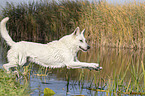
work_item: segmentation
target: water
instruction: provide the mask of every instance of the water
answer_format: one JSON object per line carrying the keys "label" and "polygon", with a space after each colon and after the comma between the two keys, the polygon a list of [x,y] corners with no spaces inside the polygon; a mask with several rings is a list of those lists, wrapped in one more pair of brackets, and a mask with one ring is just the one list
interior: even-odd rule
{"label": "water", "polygon": [[34,93],[30,96],[38,96],[38,94],[41,96],[43,96],[43,93],[42,93],[45,87],[46,88],[50,88],[56,93],[55,96],[57,95],[58,96],[64,96],[77,95],[84,94],[82,95],[92,96],[90,95],[95,96],[92,94],[95,94],[95,92],[87,90],[88,89],[84,89],[80,88],[80,86],[78,84],[70,82],[69,86],[67,86],[67,81],[62,80],[58,80],[57,77],[52,75],[53,76],[49,75],[48,77],[38,77],[34,76],[33,79],[31,76],[30,85],[31,89],[33,89],[37,88],[39,89],[32,92]]}
{"label": "water", "polygon": [[[28,80],[29,84],[31,90],[34,90],[31,95],[32,96],[44,96],[43,91],[45,88],[49,88],[53,90],[56,93],[55,96],[63,96],[80,95],[80,94],[89,96],[93,96],[97,95],[98,96],[102,96],[106,95],[106,92],[98,92],[89,90],[86,88],[92,87],[90,88],[95,88],[95,80],[100,83],[97,83],[97,87],[104,89],[107,89],[108,85],[108,78],[112,78],[110,79],[113,80],[114,76],[123,76],[123,75],[127,69],[127,66],[130,64],[129,69],[126,73],[124,81],[125,82],[127,83],[133,75],[132,71],[133,65],[135,68],[136,74],[140,74],[142,72],[141,63],[142,62],[144,63],[145,58],[145,54],[144,50],[123,49],[109,48],[101,47],[97,47],[99,48],[93,48],[91,49],[87,52],[79,52],[79,59],[80,61],[89,62],[96,62],[100,64],[103,68],[104,69],[98,72],[93,70],[91,71],[87,69],[81,70],[83,69],[68,69],[64,68],[60,69],[48,69],[47,73],[50,73],[46,76],[38,76],[35,74],[41,74],[45,73],[45,69],[42,69],[43,72],[39,72],[39,66],[33,65],[32,70],[32,72],[30,76],[30,80]],[[5,58],[6,58],[4,54],[7,52],[2,47],[1,51],[0,62],[0,66],[2,66],[2,64],[6,62]],[[140,85],[143,85],[143,78],[140,78]]]}
{"label": "water", "polygon": [[[29,84],[31,90],[35,89],[34,90],[32,94],[30,95],[33,96],[43,96],[44,94],[43,95],[43,91],[45,88],[49,88],[51,89],[56,93],[55,96],[65,96],[80,95],[80,94],[88,96],[95,96],[95,94],[101,94],[98,96],[104,96],[105,93],[92,91],[87,89],[90,85],[91,84],[87,83],[87,81],[82,83],[78,82],[78,76],[79,78],[78,74],[79,76],[78,70],[81,71],[83,70],[81,69],[68,69],[64,68],[56,69],[51,69],[47,72],[49,72],[47,76],[36,76],[38,75],[35,75],[39,73],[38,70],[40,69],[36,67],[38,67],[37,65],[33,65],[33,72],[31,76],[30,77],[30,81],[29,79],[30,85]],[[46,72],[40,72],[41,75],[42,74]],[[69,76],[70,80],[68,82],[68,78]]]}

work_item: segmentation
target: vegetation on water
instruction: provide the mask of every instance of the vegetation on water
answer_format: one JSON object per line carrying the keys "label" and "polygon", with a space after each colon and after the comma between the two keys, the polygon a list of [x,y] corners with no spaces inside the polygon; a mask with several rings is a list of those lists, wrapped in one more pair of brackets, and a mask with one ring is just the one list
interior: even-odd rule
{"label": "vegetation on water", "polygon": [[[65,68],[61,69],[48,69],[42,68],[37,71],[37,76],[46,76],[48,70],[53,73],[56,73],[58,77],[60,76],[67,80],[69,86],[69,81],[74,79],[78,81],[83,88],[86,81],[90,84],[86,89],[93,90],[103,92],[107,95],[135,94],[145,95],[145,69],[144,65],[145,61],[144,54],[140,54],[145,52],[142,49],[140,52],[132,51],[129,52],[130,54],[123,53],[120,49],[114,49],[118,51],[103,50],[105,48],[97,48],[98,50],[94,49],[97,45],[102,46],[116,47],[123,48],[145,48],[145,30],[144,26],[145,22],[145,7],[144,3],[138,3],[136,2],[127,4],[115,5],[100,1],[101,2],[97,2],[91,3],[87,1],[70,1],[69,0],[65,1],[55,2],[56,1],[48,2],[44,1],[26,4],[22,3],[16,6],[8,3],[6,7],[3,10],[2,18],[7,16],[11,18],[7,25],[10,34],[12,38],[16,41],[24,40],[45,43],[57,39],[67,34],[70,34],[78,25],[81,29],[86,28],[85,36],[90,44],[93,48],[89,51],[89,54],[85,53],[79,53],[79,57],[81,61],[92,62],[98,62],[103,68],[103,70],[99,72],[93,71],[86,69],[69,69],[71,70]],[[8,75],[1,70],[2,76],[6,76],[1,79],[3,83],[0,80],[0,84],[4,84],[1,91],[0,94],[8,94],[10,93],[4,93],[11,89],[15,91],[9,94],[22,94],[27,91],[25,91],[26,86],[21,86],[20,82],[14,82],[18,79],[12,77],[14,75]],[[26,66],[25,71],[30,74],[30,70]],[[6,84],[7,80],[6,78],[11,81],[7,85],[11,87],[7,87]],[[11,82],[15,83],[11,86]],[[21,93],[19,89],[23,89]]]}

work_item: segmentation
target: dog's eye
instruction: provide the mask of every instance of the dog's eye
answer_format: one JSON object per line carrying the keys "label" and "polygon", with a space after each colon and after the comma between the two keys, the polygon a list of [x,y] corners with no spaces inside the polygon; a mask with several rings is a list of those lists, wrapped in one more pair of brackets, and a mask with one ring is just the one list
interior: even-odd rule
{"label": "dog's eye", "polygon": [[80,42],[83,42],[83,40],[80,40]]}

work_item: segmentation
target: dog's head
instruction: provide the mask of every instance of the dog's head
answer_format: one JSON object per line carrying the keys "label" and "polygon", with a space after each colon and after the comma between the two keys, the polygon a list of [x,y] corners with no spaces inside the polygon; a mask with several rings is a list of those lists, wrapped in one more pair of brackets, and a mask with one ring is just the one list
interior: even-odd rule
{"label": "dog's head", "polygon": [[90,49],[90,47],[86,42],[86,40],[84,36],[85,28],[81,33],[79,27],[77,27],[72,34],[73,35],[75,39],[75,43],[78,48],[83,51],[88,51],[86,50]]}

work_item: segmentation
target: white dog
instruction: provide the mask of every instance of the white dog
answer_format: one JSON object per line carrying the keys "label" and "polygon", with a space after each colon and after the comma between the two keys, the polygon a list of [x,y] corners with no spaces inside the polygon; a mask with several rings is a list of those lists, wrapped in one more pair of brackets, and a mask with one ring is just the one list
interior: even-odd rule
{"label": "white dog", "polygon": [[7,44],[11,47],[7,55],[8,61],[9,63],[3,65],[3,66],[8,72],[11,67],[17,67],[17,65],[23,66],[29,59],[30,62],[34,62],[45,67],[56,68],[67,66],[67,68],[85,68],[94,69],[98,70],[103,68],[98,66],[100,65],[95,63],[90,63],[80,62],[77,58],[77,52],[80,50],[86,51],[91,48],[90,47],[86,42],[86,41],[83,34],[85,30],[83,30],[80,34],[80,30],[78,26],[71,35],[67,35],[58,40],[45,44],[36,43],[24,41],[16,42],[13,41],[9,35],[7,30],[6,27],[6,23],[9,19],[9,17],[5,17],[1,22],[1,33],[2,37],[6,40]]}

